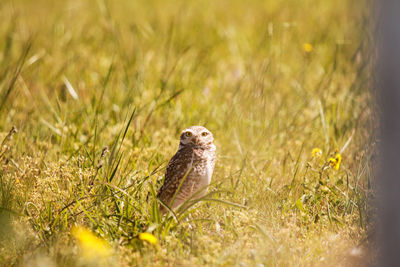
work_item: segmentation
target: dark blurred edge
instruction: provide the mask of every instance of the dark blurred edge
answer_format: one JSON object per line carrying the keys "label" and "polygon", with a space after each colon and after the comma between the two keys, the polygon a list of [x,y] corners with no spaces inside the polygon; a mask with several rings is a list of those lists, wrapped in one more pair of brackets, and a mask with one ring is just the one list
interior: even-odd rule
{"label": "dark blurred edge", "polygon": [[377,226],[378,266],[400,266],[400,0],[376,0],[375,5],[377,18],[376,23],[375,41],[377,50],[377,55],[375,67],[376,79],[375,85],[379,92],[378,97],[378,102],[380,111],[380,134],[379,161],[380,165],[376,179],[377,185],[377,215],[376,220]]}

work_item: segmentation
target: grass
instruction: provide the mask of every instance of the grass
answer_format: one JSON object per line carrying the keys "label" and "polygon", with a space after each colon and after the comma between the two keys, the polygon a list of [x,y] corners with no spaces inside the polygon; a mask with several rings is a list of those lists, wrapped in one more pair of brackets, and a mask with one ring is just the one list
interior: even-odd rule
{"label": "grass", "polygon": [[[370,86],[368,46],[370,42],[367,2],[306,0],[302,1],[114,1],[48,1],[6,0],[0,2],[0,186],[0,262],[7,266],[167,265],[260,266],[329,266],[363,264],[374,256],[367,252],[370,221],[368,202],[373,195],[373,173],[375,147],[372,97],[368,90]],[[191,125],[204,125],[214,133],[218,155],[212,185],[207,196],[196,203],[192,202],[168,217],[161,217],[155,195],[161,183],[167,162],[177,150],[179,131]],[[96,248],[96,240],[106,240],[110,247],[101,242],[101,251],[112,250],[111,256],[88,258],[72,233],[75,226],[82,230]],[[144,232],[153,233],[157,242],[150,237],[138,238]],[[321,148],[321,156],[312,156],[313,148]],[[341,154],[340,166],[332,159]]]}

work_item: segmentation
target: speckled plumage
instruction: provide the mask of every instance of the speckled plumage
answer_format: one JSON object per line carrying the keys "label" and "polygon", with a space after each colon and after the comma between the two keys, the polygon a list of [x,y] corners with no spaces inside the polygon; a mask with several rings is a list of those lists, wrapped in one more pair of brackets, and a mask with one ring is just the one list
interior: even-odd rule
{"label": "speckled plumage", "polygon": [[[157,195],[159,199],[171,208],[176,208],[190,198],[194,199],[204,196],[210,183],[215,164],[215,154],[216,148],[213,142],[213,136],[211,132],[204,127],[200,126],[193,126],[184,130],[181,134],[179,148],[175,155],[171,159],[167,167],[164,182]],[[182,182],[181,187],[175,198],[172,204],[173,197]],[[161,205],[160,209],[164,214],[166,209]]]}

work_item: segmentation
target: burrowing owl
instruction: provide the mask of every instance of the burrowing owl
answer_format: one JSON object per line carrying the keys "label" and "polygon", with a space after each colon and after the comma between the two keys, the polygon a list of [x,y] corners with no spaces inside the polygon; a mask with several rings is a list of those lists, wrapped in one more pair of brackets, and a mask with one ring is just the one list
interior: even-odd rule
{"label": "burrowing owl", "polygon": [[[194,199],[202,197],[206,194],[207,188],[210,183],[215,164],[215,154],[216,148],[213,142],[213,135],[209,130],[201,126],[192,126],[182,131],[178,150],[175,155],[171,158],[167,167],[164,182],[156,197],[173,209],[176,208],[190,198]],[[160,208],[161,212],[165,214],[166,210],[161,204]],[[180,185],[179,193],[177,191]],[[176,192],[175,200],[173,198]]]}

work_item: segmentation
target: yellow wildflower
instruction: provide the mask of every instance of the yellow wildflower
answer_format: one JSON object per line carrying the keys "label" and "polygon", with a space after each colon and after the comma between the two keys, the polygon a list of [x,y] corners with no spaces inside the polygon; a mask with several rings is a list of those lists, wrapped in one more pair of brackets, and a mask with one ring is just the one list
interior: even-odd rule
{"label": "yellow wildflower", "polygon": [[318,157],[322,155],[322,150],[319,148],[314,148],[312,151],[312,156],[314,157]]}
{"label": "yellow wildflower", "polygon": [[309,43],[304,43],[303,46],[303,50],[307,53],[311,53],[313,49],[313,46]]}
{"label": "yellow wildflower", "polygon": [[341,161],[341,155],[340,153],[336,153],[335,157],[333,158],[329,158],[328,162],[330,166],[337,170],[339,169]]}
{"label": "yellow wildflower", "polygon": [[157,244],[157,239],[154,235],[150,233],[144,232],[145,233],[140,233],[139,235],[139,239],[145,241],[149,242],[149,243],[154,245]]}
{"label": "yellow wildflower", "polygon": [[99,258],[104,258],[112,255],[112,250],[108,242],[105,240],[95,235],[89,230],[83,227],[79,226],[80,227],[73,227],[71,232],[73,236],[77,239],[82,251],[84,257],[91,260]]}

